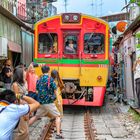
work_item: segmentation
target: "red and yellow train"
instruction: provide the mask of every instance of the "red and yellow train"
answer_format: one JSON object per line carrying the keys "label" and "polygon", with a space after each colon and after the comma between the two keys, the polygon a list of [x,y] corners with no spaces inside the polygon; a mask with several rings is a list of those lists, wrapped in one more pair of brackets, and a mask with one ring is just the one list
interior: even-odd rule
{"label": "red and yellow train", "polygon": [[[35,27],[34,62],[39,63],[43,63],[50,66],[51,69],[55,69],[59,71],[61,77],[65,85],[65,88],[62,94],[63,100],[63,105],[70,105],[93,106],[102,106],[105,94],[106,89],[106,85],[108,77],[109,61],[109,25],[104,21],[98,18],[82,14],[76,13],[62,13],[64,14],[57,15],[47,18],[43,19],[36,23]],[[38,73],[42,73],[41,72],[40,68],[37,68]]]}

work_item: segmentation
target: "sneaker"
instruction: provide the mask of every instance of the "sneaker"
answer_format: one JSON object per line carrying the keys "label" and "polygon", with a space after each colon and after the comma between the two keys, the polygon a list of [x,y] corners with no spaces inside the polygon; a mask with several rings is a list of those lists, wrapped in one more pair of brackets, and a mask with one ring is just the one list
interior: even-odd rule
{"label": "sneaker", "polygon": [[59,134],[58,136],[57,133],[55,139],[64,139],[64,137],[63,136]]}

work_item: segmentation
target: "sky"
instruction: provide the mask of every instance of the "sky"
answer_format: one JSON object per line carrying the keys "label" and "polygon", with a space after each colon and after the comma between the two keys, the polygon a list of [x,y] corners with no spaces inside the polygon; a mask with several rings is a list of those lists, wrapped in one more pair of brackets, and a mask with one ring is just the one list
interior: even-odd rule
{"label": "sky", "polygon": [[[113,14],[120,12],[122,12],[121,10],[125,5],[125,0],[72,0],[67,0],[67,12],[78,12],[90,15],[96,16],[100,17],[98,16],[103,16]],[[64,0],[57,0],[57,2],[54,2],[53,5],[57,7],[57,12],[58,14],[61,13],[65,12]],[[92,5],[92,1],[93,1],[93,7]],[[102,1],[102,7],[101,5],[101,1]]]}

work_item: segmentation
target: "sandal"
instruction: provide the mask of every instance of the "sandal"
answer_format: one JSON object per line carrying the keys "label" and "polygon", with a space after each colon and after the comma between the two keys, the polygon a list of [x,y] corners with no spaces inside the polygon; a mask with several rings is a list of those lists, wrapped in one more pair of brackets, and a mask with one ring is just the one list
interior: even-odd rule
{"label": "sandal", "polygon": [[63,136],[59,134],[59,136],[57,133],[55,139],[64,139],[64,137]]}
{"label": "sandal", "polygon": [[51,122],[55,121],[55,118],[51,118],[53,119],[50,119],[50,123]]}
{"label": "sandal", "polygon": [[[55,133],[58,131],[54,130],[54,134]],[[62,129],[61,128],[60,133],[62,133]]]}

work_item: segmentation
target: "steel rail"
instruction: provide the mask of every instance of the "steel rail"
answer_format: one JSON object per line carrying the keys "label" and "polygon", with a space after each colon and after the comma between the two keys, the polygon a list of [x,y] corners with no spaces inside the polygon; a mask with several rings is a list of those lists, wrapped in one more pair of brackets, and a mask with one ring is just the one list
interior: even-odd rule
{"label": "steel rail", "polygon": [[91,118],[90,115],[89,110],[87,110],[84,116],[84,121],[85,125],[84,123],[85,130],[85,134],[88,140],[95,140],[95,136],[94,129],[91,127],[93,127],[93,123]]}
{"label": "steel rail", "polygon": [[50,121],[49,124],[46,125],[43,130],[39,140],[49,140],[51,138],[53,131],[54,125],[54,121]]}
{"label": "steel rail", "polygon": [[[96,139],[95,128],[92,120],[90,115],[90,111],[89,110],[86,110],[85,114],[84,112],[84,122],[83,126],[84,124],[85,138],[88,140],[94,140]],[[50,121],[52,122],[48,122],[50,123],[46,125],[43,130],[41,136],[40,134],[40,139],[38,140],[51,140],[53,132],[54,126],[54,121]]]}

